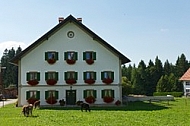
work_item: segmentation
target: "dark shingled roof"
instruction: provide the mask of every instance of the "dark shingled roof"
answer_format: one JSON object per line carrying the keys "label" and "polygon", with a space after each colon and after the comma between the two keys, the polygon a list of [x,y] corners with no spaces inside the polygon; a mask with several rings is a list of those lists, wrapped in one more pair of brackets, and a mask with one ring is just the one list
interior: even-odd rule
{"label": "dark shingled roof", "polygon": [[69,16],[64,20],[57,25],[41,37],[32,44],[29,46],[19,54],[12,59],[11,60],[10,62],[16,64],[18,64],[18,61],[23,57],[29,52],[39,45],[44,41],[48,39],[50,37],[65,25],[70,22],[71,22],[75,23],[78,27],[82,29],[88,34],[95,40],[112,52],[116,54],[121,60],[123,65],[124,64],[130,62],[130,59],[129,59],[118,51],[113,47],[101,38],[88,28],[75,18],[71,15]]}

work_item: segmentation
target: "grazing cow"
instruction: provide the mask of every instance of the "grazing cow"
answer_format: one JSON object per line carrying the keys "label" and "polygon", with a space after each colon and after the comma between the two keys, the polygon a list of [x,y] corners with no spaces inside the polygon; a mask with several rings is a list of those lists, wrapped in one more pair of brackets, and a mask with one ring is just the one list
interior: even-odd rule
{"label": "grazing cow", "polygon": [[40,101],[38,101],[40,100],[36,101],[35,100],[34,105],[35,110],[37,107],[40,108]]}
{"label": "grazing cow", "polygon": [[30,114],[32,116],[33,105],[31,104],[27,105],[24,105],[22,108],[22,112],[24,115],[24,116],[28,117]]}
{"label": "grazing cow", "polygon": [[85,103],[81,103],[81,109],[82,113],[84,108],[86,111],[86,113],[88,109],[89,113],[91,111],[90,108],[89,104]]}

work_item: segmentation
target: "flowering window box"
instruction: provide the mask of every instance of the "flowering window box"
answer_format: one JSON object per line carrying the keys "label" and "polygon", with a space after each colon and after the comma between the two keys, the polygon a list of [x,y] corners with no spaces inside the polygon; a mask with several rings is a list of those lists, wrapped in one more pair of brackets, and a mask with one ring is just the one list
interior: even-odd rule
{"label": "flowering window box", "polygon": [[75,64],[76,60],[72,59],[68,59],[65,61],[69,64]]}
{"label": "flowering window box", "polygon": [[49,85],[54,85],[58,82],[57,81],[56,79],[50,79],[46,80],[46,83]]}
{"label": "flowering window box", "polygon": [[38,80],[34,79],[36,80],[29,80],[27,83],[32,86],[34,86],[38,84],[39,83]]}
{"label": "flowering window box", "polygon": [[74,79],[67,79],[65,80],[67,84],[75,84],[76,82],[76,80]]}
{"label": "flowering window box", "polygon": [[34,104],[34,101],[35,103],[38,99],[39,101],[39,99],[32,97],[30,98],[26,101],[30,104]]}
{"label": "flowering window box", "polygon": [[94,60],[92,59],[86,59],[86,63],[90,65],[94,63]]}
{"label": "flowering window box", "polygon": [[53,104],[57,103],[57,101],[55,97],[50,97],[46,99],[46,102],[49,104]]}
{"label": "flowering window box", "polygon": [[89,96],[85,98],[85,101],[90,104],[94,103],[96,101],[95,97],[91,96]]}
{"label": "flowering window box", "polygon": [[95,82],[95,80],[93,79],[87,79],[86,78],[85,83],[90,84],[94,84]]}
{"label": "flowering window box", "polygon": [[115,105],[119,106],[120,104],[121,106],[121,101],[119,100],[118,99],[115,103]]}
{"label": "flowering window box", "polygon": [[113,102],[114,100],[114,98],[113,97],[105,96],[103,99],[104,102],[109,103]]}
{"label": "flowering window box", "polygon": [[56,59],[49,59],[46,61],[50,64],[54,64],[56,61]]}
{"label": "flowering window box", "polygon": [[113,79],[109,78],[105,79],[103,79],[102,82],[106,84],[111,84],[113,81]]}

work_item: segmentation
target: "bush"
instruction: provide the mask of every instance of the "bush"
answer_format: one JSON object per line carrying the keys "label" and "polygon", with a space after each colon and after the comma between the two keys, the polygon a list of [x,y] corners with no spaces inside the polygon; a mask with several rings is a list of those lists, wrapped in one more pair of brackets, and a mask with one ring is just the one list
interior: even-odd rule
{"label": "bush", "polygon": [[183,96],[183,92],[155,92],[154,91],[153,96],[164,96],[171,95],[175,97],[179,97]]}

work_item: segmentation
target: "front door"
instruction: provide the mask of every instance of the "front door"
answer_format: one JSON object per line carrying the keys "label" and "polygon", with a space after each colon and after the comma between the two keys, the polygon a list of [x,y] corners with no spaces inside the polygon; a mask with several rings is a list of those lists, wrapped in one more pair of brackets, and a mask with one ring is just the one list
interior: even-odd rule
{"label": "front door", "polygon": [[69,105],[76,105],[76,90],[66,90],[66,104]]}

